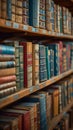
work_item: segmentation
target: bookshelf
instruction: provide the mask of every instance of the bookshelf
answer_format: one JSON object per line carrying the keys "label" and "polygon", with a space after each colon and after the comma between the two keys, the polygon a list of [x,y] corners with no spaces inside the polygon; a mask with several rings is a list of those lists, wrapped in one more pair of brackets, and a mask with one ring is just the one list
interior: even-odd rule
{"label": "bookshelf", "polygon": [[62,74],[58,76],[56,76],[52,78],[51,79],[46,81],[42,83],[37,86],[33,86],[30,88],[26,88],[16,93],[6,97],[2,99],[0,99],[0,108],[2,108],[10,104],[11,103],[12,103],[18,100],[31,94],[46,87],[47,86],[52,84],[64,78],[73,73],[73,70],[69,70],[69,71]]}
{"label": "bookshelf", "polygon": [[60,33],[59,33],[48,31],[44,29],[37,28],[27,25],[20,24],[15,22],[9,21],[2,19],[0,19],[0,32],[7,34],[5,33],[11,33],[10,37],[12,34],[14,38],[15,36],[16,38],[17,34],[20,36],[24,36],[22,37],[27,36],[32,36],[34,39],[33,35],[34,37],[35,35],[37,40],[37,36],[41,36],[42,38],[43,39],[46,35],[46,38],[52,38],[53,37],[54,38],[61,39],[65,40],[63,39],[68,40],[73,40],[73,36],[71,35]]}
{"label": "bookshelf", "polygon": [[[39,41],[39,40],[46,41],[44,40],[48,41],[48,39],[51,40],[55,40],[60,41],[58,40],[67,41],[73,41],[73,35],[65,33],[62,33],[54,31],[48,31],[48,29],[46,30],[47,29],[42,29],[38,27],[34,27],[29,25],[21,24],[20,23],[7,20],[0,18],[0,42],[2,42],[4,40],[13,39],[17,39],[19,36],[19,39],[25,39],[29,41],[31,40],[32,41],[36,40]],[[27,88],[25,88],[12,94],[1,99],[0,100],[0,109],[1,109],[12,103],[17,102],[15,101],[19,101],[19,99],[21,99],[34,93],[40,91],[38,90],[42,90],[42,89],[47,87],[48,85],[48,87],[54,83],[55,83],[71,75],[72,73],[73,75],[73,69],[69,70],[57,76],[55,76],[52,78],[50,78],[50,79],[38,84],[38,85]],[[62,113],[52,119],[49,126],[49,130],[53,130],[58,123],[66,113],[73,105],[73,98],[70,103],[63,109]],[[54,0],[55,2],[56,3],[61,6],[65,6],[65,7],[70,9],[68,10],[72,12],[73,8],[72,9],[73,4],[73,0],[61,1],[63,0]]]}
{"label": "bookshelf", "polygon": [[61,122],[60,121],[65,114],[67,113],[65,112],[68,112],[73,105],[73,100],[67,105],[68,106],[64,108],[61,114],[60,114],[51,120],[49,130],[53,130],[54,127],[55,129],[55,126],[59,123],[57,122]]}

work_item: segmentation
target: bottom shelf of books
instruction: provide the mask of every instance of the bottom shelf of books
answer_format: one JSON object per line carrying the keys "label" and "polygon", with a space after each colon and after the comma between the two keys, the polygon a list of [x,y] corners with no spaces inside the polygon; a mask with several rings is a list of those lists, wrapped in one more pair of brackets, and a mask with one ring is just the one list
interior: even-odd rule
{"label": "bottom shelf of books", "polygon": [[[10,128],[8,130],[15,128],[15,130],[19,129],[20,130],[53,130],[55,127],[66,114],[70,109],[73,105],[73,75],[68,75],[70,76],[66,77],[60,81],[44,88],[43,90],[39,90],[39,91],[34,93],[30,95],[28,95],[28,90],[26,94],[27,95],[29,96],[23,97],[24,92],[22,90],[22,96],[23,98],[16,102],[6,107],[1,109],[0,112],[0,128],[4,128],[6,127]],[[5,99],[7,105],[8,103],[7,101],[11,98],[12,98],[12,100],[11,102],[13,102],[13,100],[14,97],[16,101],[17,98],[18,100],[18,95],[14,95],[13,97],[12,96],[8,98],[8,100]],[[19,92],[18,92],[19,94],[21,93]],[[1,102],[0,105],[2,104]],[[57,130],[59,129],[54,129]],[[73,115],[72,113],[71,115]],[[64,130],[66,130],[65,128]]]}
{"label": "bottom shelf of books", "polygon": [[59,75],[52,78],[51,79],[39,84],[40,85],[29,87],[31,88],[26,88],[19,91],[13,94],[6,97],[0,99],[0,108],[5,107],[3,106],[9,105],[9,104],[14,102],[20,99],[33,93],[46,87],[47,86],[49,86],[58,81],[66,77],[67,76],[72,74],[73,72],[73,70],[68,70],[70,71],[64,72],[64,73]]}

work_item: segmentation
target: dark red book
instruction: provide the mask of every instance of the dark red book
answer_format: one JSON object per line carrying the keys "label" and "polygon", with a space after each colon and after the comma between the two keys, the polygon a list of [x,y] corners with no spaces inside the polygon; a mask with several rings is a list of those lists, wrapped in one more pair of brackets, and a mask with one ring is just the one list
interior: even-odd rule
{"label": "dark red book", "polygon": [[23,52],[24,50],[23,54],[24,68],[24,86],[27,87],[31,87],[32,85],[32,42],[20,42],[20,45],[24,46],[23,47]]}

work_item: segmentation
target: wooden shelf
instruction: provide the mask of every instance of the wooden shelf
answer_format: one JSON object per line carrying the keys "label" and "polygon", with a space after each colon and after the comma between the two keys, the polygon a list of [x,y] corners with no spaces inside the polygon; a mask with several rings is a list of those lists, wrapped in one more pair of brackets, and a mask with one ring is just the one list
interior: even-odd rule
{"label": "wooden shelf", "polygon": [[66,113],[66,112],[70,111],[69,110],[73,105],[73,98],[69,104],[67,104],[66,108],[64,108],[62,113],[52,119],[49,127],[49,130],[53,130],[54,127],[55,129],[55,127],[60,121]]}
{"label": "wooden shelf", "polygon": [[43,40],[44,36],[45,38],[49,38],[47,37],[51,38],[64,39],[62,40],[66,39],[69,40],[67,39],[72,40],[73,40],[73,36],[71,35],[66,34],[62,34],[54,32],[48,31],[43,29],[35,28],[31,26],[21,24],[10,21],[4,20],[5,19],[0,19],[0,36],[2,37],[4,33],[5,35],[4,35],[5,37],[8,32],[9,34],[9,38],[11,34],[11,36],[14,36],[16,37],[16,35],[19,36],[24,36],[22,37],[27,36],[36,36],[34,37],[41,36]]}
{"label": "wooden shelf", "polygon": [[46,81],[36,86],[33,86],[29,88],[24,88],[26,89],[20,90],[20,91],[13,94],[2,99],[0,99],[0,108],[2,108],[7,105],[16,101],[20,99],[33,93],[37,91],[43,89],[41,88],[45,88],[45,87],[54,83],[69,75],[73,73],[73,70],[70,70],[64,73],[54,77],[49,80]]}

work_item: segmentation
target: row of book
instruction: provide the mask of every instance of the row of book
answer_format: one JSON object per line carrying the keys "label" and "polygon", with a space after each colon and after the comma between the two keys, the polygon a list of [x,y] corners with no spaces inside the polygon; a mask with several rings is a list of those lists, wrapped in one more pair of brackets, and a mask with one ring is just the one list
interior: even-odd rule
{"label": "row of book", "polygon": [[65,108],[70,101],[72,101],[73,95],[73,75],[69,75],[71,76],[67,79],[65,79],[65,80],[53,85],[54,86],[50,86],[45,89],[35,93],[29,96],[22,99],[16,103],[15,103],[11,105],[6,108],[1,109],[0,112],[0,129],[3,128],[7,127],[10,128],[6,130],[10,130],[42,130],[49,130],[50,122],[52,119],[52,118],[56,116],[62,112],[63,108]]}
{"label": "row of book", "polygon": [[14,22],[20,23],[23,24],[21,23],[28,25],[41,28],[46,29],[49,31],[54,32],[69,34],[73,34],[72,27],[73,29],[73,20],[72,15],[68,8],[59,6],[60,5],[56,5],[53,0],[24,0],[20,1],[22,0],[0,0],[0,18],[1,18],[13,21]]}
{"label": "row of book", "polygon": [[4,43],[0,44],[0,96],[1,98],[11,94],[17,91],[18,90],[22,89],[25,87],[29,87],[38,85],[42,82],[50,79],[51,78],[69,70],[72,68],[73,68],[73,43],[71,42],[67,43],[69,42],[64,43],[60,41],[61,42],[52,43],[46,42],[46,46],[45,44],[44,46],[42,42],[38,43],[39,42],[35,43],[22,41],[5,41]]}
{"label": "row of book", "polygon": [[73,108],[71,108],[64,116],[63,118],[53,130],[72,130],[73,128],[73,122],[72,124],[73,120]]}

